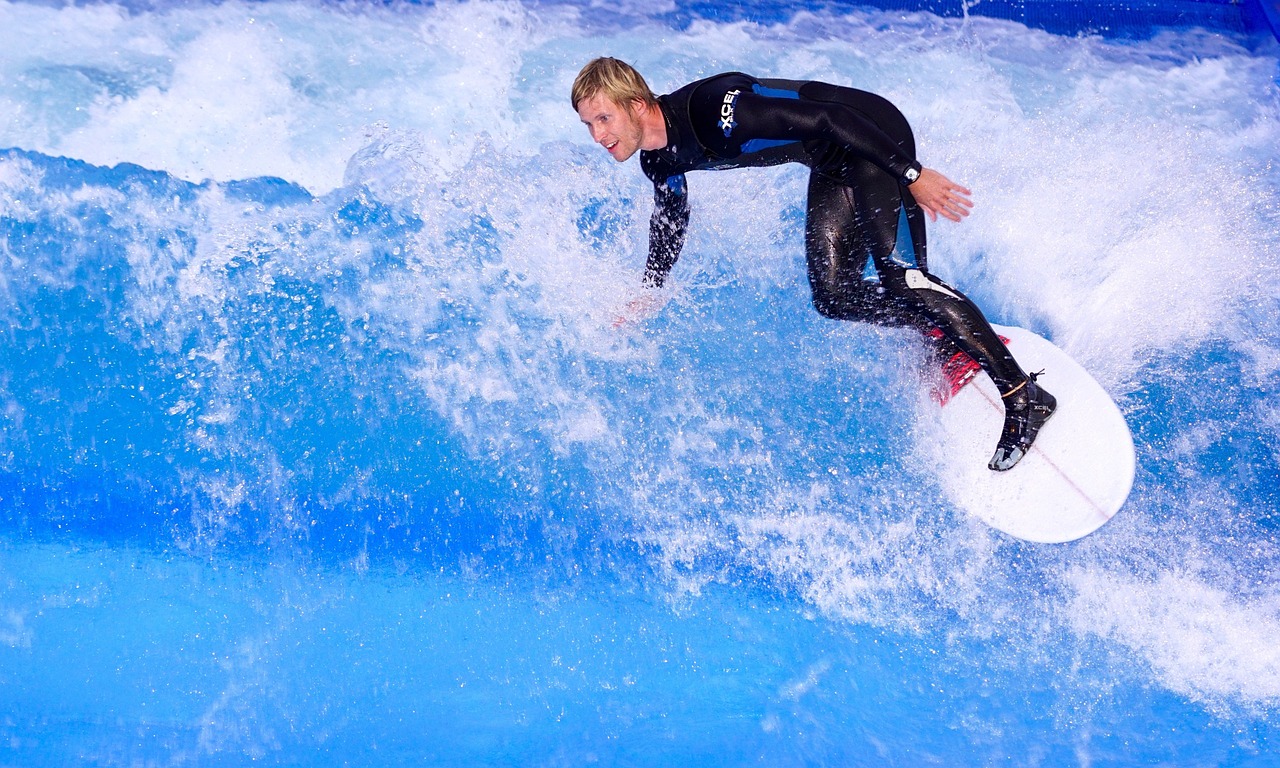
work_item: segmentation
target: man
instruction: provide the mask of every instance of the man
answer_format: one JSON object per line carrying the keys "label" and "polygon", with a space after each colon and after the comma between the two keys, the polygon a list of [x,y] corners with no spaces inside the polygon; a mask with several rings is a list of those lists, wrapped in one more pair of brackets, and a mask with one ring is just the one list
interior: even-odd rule
{"label": "man", "polygon": [[960,221],[971,209],[970,191],[916,161],[913,134],[904,116],[887,100],[867,92],[816,82],[757,79],[741,73],[726,73],[692,83],[658,98],[634,67],[613,58],[598,58],[585,65],[572,86],[572,104],[594,139],[620,163],[639,153],[642,170],[656,187],[644,284],[660,288],[682,250],[690,212],[684,175],[690,171],[803,163],[811,169],[807,200],[806,251],[814,307],[826,317],[916,328],[936,339],[946,360],[976,361],[998,387],[1005,405],[1005,423],[989,468],[1003,472],[1018,464],[1056,408],[1056,400],[1020,367],[973,302],[927,271],[924,214]]}

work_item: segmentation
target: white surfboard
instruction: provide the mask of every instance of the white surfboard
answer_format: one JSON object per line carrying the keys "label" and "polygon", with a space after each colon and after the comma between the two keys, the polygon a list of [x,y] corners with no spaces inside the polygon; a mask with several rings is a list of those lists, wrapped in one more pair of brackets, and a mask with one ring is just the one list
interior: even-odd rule
{"label": "white surfboard", "polygon": [[1096,531],[1117,513],[1129,495],[1135,474],[1135,454],[1132,436],[1121,412],[1110,397],[1083,368],[1052,343],[1027,330],[1015,327],[994,326],[1024,371],[1045,371],[1038,381],[1057,398],[1058,410],[1043,428],[1028,454],[1011,470],[996,473],[987,467],[1002,429],[1004,408],[995,386],[986,375],[978,374],[935,413],[940,424],[925,425],[931,433],[940,426],[941,435],[930,434],[920,442],[925,458],[937,468],[939,481],[947,496],[961,508],[1002,532],[1032,542],[1057,543],[1075,540]]}

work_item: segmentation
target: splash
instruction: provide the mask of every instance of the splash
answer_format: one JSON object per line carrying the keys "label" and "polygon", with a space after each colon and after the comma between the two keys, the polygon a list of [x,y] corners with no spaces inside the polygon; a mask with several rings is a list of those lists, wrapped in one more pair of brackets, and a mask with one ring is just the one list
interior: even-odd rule
{"label": "splash", "polygon": [[[0,522],[12,543],[78,541],[215,562],[284,559],[298,580],[265,588],[267,604],[307,590],[312,568],[328,570],[318,593],[340,600],[347,574],[434,596],[427,574],[540,589],[559,601],[582,592],[635,591],[676,612],[710,605],[753,618],[726,590],[820,621],[841,642],[878,633],[937,646],[975,699],[987,671],[1009,684],[1029,669],[1053,677],[1057,706],[1082,708],[1102,685],[1155,686],[1229,718],[1242,709],[1267,726],[1280,693],[1274,572],[1277,447],[1277,216],[1275,59],[1194,29],[1144,42],[1058,37],[1001,21],[865,12],[801,11],[773,24],[700,20],[674,30],[653,12],[485,2],[380,8],[231,3],[152,10],[0,4],[0,111],[0,225],[0,312],[9,334],[0,357]],[[582,61],[605,52],[635,62],[660,92],[723,69],[854,84],[893,98],[915,125],[923,160],[974,188],[978,208],[966,224],[931,228],[930,265],[998,320],[1044,332],[1089,369],[1124,407],[1138,441],[1140,473],[1129,506],[1099,534],[1071,548],[1031,547],[1000,537],[957,511],[925,468],[913,465],[920,349],[908,334],[825,321],[809,308],[801,241],[804,173],[794,167],[691,177],[694,225],[663,307],[645,326],[616,330],[611,321],[637,289],[651,191],[636,168],[616,165],[590,144],[567,103],[567,88]],[[245,631],[228,643],[227,684],[205,703],[191,749],[263,756],[286,750],[285,727],[256,731],[247,712],[289,695],[269,681],[286,663],[275,643],[298,626],[279,618],[280,633]],[[23,590],[0,600],[0,642],[32,654],[46,647]],[[825,694],[841,667],[816,657],[775,687],[788,702]],[[765,733],[783,733],[787,717],[760,712]],[[978,655],[986,667],[970,677],[958,660]],[[811,635],[788,624],[775,641]]]}

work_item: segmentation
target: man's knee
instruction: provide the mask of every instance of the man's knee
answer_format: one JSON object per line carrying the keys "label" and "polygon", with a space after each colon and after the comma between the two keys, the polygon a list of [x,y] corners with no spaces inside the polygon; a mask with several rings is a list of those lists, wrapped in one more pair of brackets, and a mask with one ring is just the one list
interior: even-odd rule
{"label": "man's knee", "polygon": [[893,264],[888,264],[879,271],[880,284],[884,292],[894,299],[910,302],[922,300],[930,294],[938,294],[952,298],[958,298],[957,293],[946,284],[926,271],[918,268],[906,268]]}
{"label": "man's knee", "polygon": [[913,324],[897,301],[878,284],[873,282],[862,282],[856,291],[841,292],[813,291],[813,306],[818,313],[827,318],[844,321],[860,322],[895,327]]}
{"label": "man's knee", "polygon": [[902,282],[905,288],[914,291],[932,291],[953,299],[960,300],[960,296],[945,283],[920,269],[907,269],[902,272]]}
{"label": "man's knee", "polygon": [[865,299],[858,293],[843,291],[839,292],[827,290],[815,289],[812,295],[812,302],[816,311],[823,316],[830,319],[846,321],[869,321],[870,312]]}
{"label": "man's knee", "polygon": [[826,318],[834,320],[856,320],[844,305],[824,297],[813,296],[813,305],[816,311],[821,315]]}

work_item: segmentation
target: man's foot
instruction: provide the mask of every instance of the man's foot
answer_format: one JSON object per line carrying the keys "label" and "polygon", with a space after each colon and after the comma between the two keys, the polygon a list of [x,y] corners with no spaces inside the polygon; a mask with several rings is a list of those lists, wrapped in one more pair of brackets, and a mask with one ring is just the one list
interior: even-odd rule
{"label": "man's foot", "polygon": [[1056,411],[1056,399],[1037,384],[1034,373],[1023,387],[1008,395],[1005,401],[1006,410],[1003,431],[994,454],[989,463],[989,469],[996,471],[1007,471],[1016,465],[1026,454],[1043,426]]}

